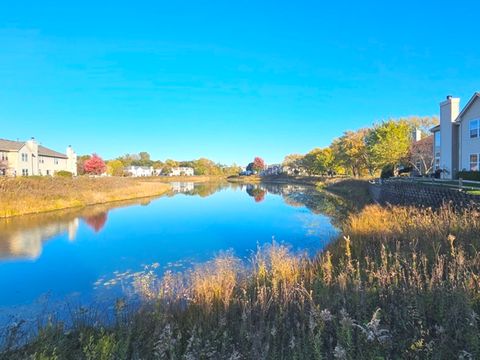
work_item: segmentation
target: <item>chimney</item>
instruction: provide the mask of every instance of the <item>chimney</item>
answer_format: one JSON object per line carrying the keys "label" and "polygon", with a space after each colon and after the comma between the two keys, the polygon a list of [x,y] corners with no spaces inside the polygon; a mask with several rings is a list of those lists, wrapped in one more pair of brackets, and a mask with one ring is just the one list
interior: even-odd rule
{"label": "chimney", "polygon": [[414,142],[417,142],[421,140],[422,138],[422,133],[420,129],[416,128],[415,127],[413,134],[413,138]]}
{"label": "chimney", "polygon": [[460,112],[460,99],[448,95],[445,101],[440,103],[440,145],[441,143],[440,167],[445,170],[447,175],[442,175],[448,178],[452,178],[454,171],[457,171],[453,167],[455,166],[454,161],[454,137],[456,133],[454,130],[454,123]]}

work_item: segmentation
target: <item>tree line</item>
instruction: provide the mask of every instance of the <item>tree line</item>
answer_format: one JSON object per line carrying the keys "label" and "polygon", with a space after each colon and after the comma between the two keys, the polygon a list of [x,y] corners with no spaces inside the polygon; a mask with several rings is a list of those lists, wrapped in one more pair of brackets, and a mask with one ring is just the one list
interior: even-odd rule
{"label": "tree line", "polygon": [[171,174],[172,168],[179,167],[190,167],[194,169],[194,175],[205,175],[210,176],[223,175],[227,176],[237,174],[242,169],[235,164],[231,165],[226,165],[218,163],[206,158],[202,158],[195,160],[183,161],[179,161],[168,159],[164,161],[158,160],[153,160],[148,152],[141,152],[137,154],[126,154],[117,158],[105,161],[96,154],[79,156],[77,160],[77,171],[78,175],[89,174],[99,175],[105,173],[112,176],[125,176],[125,168],[131,166],[143,166],[152,167],[160,173],[166,175]]}
{"label": "tree line", "polygon": [[381,170],[394,172],[403,167],[408,168],[418,168],[419,157],[425,165],[420,173],[431,170],[433,163],[433,145],[429,147],[415,147],[413,139],[415,130],[419,130],[423,137],[430,137],[430,128],[438,123],[438,117],[426,117],[413,116],[399,119],[391,119],[377,123],[369,128],[364,128],[354,131],[345,131],[342,136],[334,140],[327,148],[316,148],[305,154],[290,154],[285,157],[283,165],[292,169],[312,175],[341,174],[356,176],[377,175]]}

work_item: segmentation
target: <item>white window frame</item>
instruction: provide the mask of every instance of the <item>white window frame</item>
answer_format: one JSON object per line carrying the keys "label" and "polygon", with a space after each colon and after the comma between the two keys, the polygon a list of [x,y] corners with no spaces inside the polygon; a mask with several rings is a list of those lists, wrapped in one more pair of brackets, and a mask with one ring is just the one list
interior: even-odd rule
{"label": "white window frame", "polygon": [[[480,136],[480,119],[469,120],[469,137],[472,139],[479,138]],[[472,130],[472,124],[475,123],[476,123],[476,128],[475,126]],[[475,134],[471,132],[474,131],[476,130]]]}
{"label": "white window frame", "polygon": [[[471,153],[469,157],[469,167],[470,171],[479,171],[480,169],[480,154],[476,153]],[[475,156],[476,156],[476,162],[472,162],[472,157]],[[475,169],[472,168],[472,164],[474,164],[475,168]]]}

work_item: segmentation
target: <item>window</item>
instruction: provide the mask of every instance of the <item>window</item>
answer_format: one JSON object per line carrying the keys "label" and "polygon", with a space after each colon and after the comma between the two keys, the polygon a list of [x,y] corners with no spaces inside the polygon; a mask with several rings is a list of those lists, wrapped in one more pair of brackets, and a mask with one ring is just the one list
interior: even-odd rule
{"label": "window", "polygon": [[8,161],[8,154],[6,153],[0,153],[0,160],[4,160]]}
{"label": "window", "polygon": [[441,140],[441,135],[440,131],[436,131],[434,134],[434,164],[435,170],[440,168],[440,156],[441,152],[440,148]]}
{"label": "window", "polygon": [[440,147],[441,137],[440,131],[436,131],[434,135],[434,146],[436,147]]}
{"label": "window", "polygon": [[50,171],[48,170],[46,170],[46,175],[50,175]]}
{"label": "window", "polygon": [[470,171],[478,171],[479,169],[479,154],[471,154],[470,157]]}
{"label": "window", "polygon": [[22,169],[22,176],[28,176],[28,169]]}
{"label": "window", "polygon": [[471,121],[470,122],[470,128],[469,126],[470,134],[470,138],[478,138],[479,136],[480,120],[473,120]]}
{"label": "window", "polygon": [[60,160],[56,159],[54,161],[55,165],[58,165],[59,161]]}

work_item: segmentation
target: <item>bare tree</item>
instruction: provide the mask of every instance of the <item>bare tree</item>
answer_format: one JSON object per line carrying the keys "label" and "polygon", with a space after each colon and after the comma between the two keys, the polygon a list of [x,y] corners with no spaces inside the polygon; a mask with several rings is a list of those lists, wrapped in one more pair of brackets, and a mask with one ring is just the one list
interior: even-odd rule
{"label": "bare tree", "polygon": [[432,172],[434,164],[433,147],[433,135],[412,143],[410,147],[410,151],[409,162],[412,167],[421,175],[426,175]]}

